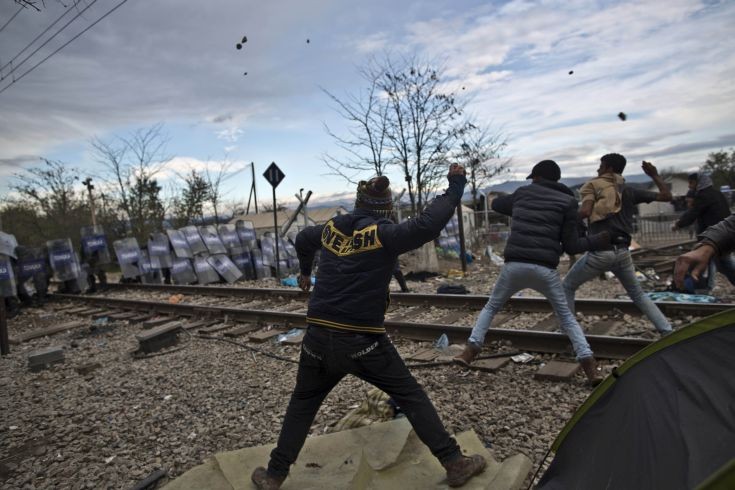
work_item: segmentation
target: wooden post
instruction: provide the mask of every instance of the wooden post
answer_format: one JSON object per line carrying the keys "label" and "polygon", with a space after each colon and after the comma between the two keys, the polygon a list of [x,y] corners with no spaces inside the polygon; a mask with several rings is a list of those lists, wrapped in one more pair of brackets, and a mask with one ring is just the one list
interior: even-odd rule
{"label": "wooden post", "polygon": [[4,356],[10,354],[9,344],[9,340],[7,326],[7,321],[5,305],[5,298],[0,298],[0,354]]}
{"label": "wooden post", "polygon": [[460,256],[462,272],[466,273],[467,268],[465,243],[463,222],[462,207],[461,201],[457,207],[458,226],[460,245]]}

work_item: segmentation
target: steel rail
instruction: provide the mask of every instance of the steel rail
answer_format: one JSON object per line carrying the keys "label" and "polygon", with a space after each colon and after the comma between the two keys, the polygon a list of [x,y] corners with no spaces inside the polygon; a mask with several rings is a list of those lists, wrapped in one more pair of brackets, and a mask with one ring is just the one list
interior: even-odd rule
{"label": "steel rail", "polygon": [[[241,297],[250,299],[263,298],[279,298],[294,300],[306,300],[309,294],[297,289],[227,287],[192,285],[123,284],[112,283],[106,286],[114,290],[129,289],[227,297]],[[488,302],[488,295],[421,294],[417,293],[390,293],[391,304],[399,306],[431,306],[447,308],[464,308],[479,310]],[[604,315],[619,312],[640,317],[641,312],[632,301],[628,300],[582,298],[575,301],[576,311],[586,314]],[[735,308],[734,303],[689,303],[664,301],[655,303],[666,316],[682,315],[707,316],[726,310]],[[523,297],[513,296],[506,304],[506,310],[522,312],[552,312],[551,304],[543,297]]]}
{"label": "steel rail", "polygon": [[[74,300],[101,307],[196,318],[227,319],[245,322],[280,323],[287,328],[306,325],[306,315],[302,313],[284,312],[269,310],[253,310],[229,307],[159,302],[90,296],[54,294],[53,298]],[[517,349],[548,353],[571,353],[570,344],[566,335],[560,333],[493,328],[488,330],[488,339],[500,341],[510,341]],[[452,342],[464,342],[472,331],[470,326],[418,323],[385,320],[384,324],[387,331],[407,338],[419,340],[434,340],[444,332]],[[625,337],[595,336],[586,336],[597,358],[626,359],[650,343],[650,340]]]}

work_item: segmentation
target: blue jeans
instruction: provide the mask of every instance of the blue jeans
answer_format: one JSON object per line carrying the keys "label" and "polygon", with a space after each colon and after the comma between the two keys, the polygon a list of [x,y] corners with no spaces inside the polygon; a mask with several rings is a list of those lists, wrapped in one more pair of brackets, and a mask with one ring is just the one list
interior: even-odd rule
{"label": "blue jeans", "polygon": [[542,294],[549,300],[560,323],[561,329],[570,338],[577,360],[594,355],[580,326],[569,308],[561,286],[561,281],[557,270],[534,264],[518,262],[506,262],[497,280],[490,298],[479,315],[468,342],[477,347],[482,347],[487,332],[493,319],[512,295],[521,290],[528,288],[532,289]]}
{"label": "blue jeans", "polygon": [[632,259],[630,253],[627,249],[618,249],[605,251],[589,252],[585,253],[574,265],[567,274],[563,282],[564,291],[571,311],[574,312],[574,304],[575,292],[581,285],[607,271],[611,271],[618,279],[625,289],[628,295],[634,303],[653,324],[660,333],[667,333],[671,331],[671,325],[656,305],[643,291],[636,277]]}

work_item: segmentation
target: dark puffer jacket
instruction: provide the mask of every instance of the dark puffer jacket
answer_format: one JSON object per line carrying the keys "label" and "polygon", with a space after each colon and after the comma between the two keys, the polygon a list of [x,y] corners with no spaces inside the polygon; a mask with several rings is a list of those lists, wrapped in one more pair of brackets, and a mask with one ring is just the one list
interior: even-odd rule
{"label": "dark puffer jacket", "polygon": [[427,206],[419,217],[397,224],[366,209],[355,209],[352,213],[335,217],[324,225],[304,228],[297,236],[295,244],[303,275],[310,275],[315,253],[321,249],[320,259],[315,288],[311,295],[307,315],[307,323],[334,329],[367,333],[384,333],[384,315],[389,302],[388,288],[398,255],[418,247],[436,238],[454,213],[462,195],[466,180],[465,176],[451,176],[447,193],[438,197]]}
{"label": "dark puffer jacket", "polygon": [[512,217],[511,232],[505,248],[504,255],[506,262],[523,262],[536,264],[555,269],[559,263],[559,258],[562,253],[575,254],[600,248],[609,244],[609,237],[605,233],[588,237],[579,237],[577,229],[577,213],[578,205],[571,190],[561,183],[545,180],[541,180],[519,188],[513,194],[496,198],[492,201],[492,209],[498,212]]}

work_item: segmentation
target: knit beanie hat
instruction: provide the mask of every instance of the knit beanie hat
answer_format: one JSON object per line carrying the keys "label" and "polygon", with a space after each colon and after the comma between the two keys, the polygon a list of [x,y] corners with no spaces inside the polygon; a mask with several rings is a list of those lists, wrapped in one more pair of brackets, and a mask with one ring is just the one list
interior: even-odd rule
{"label": "knit beanie hat", "polygon": [[373,178],[368,181],[360,181],[358,184],[355,204],[355,208],[368,209],[380,215],[388,218],[391,216],[393,203],[389,179],[385,176],[379,176]]}

